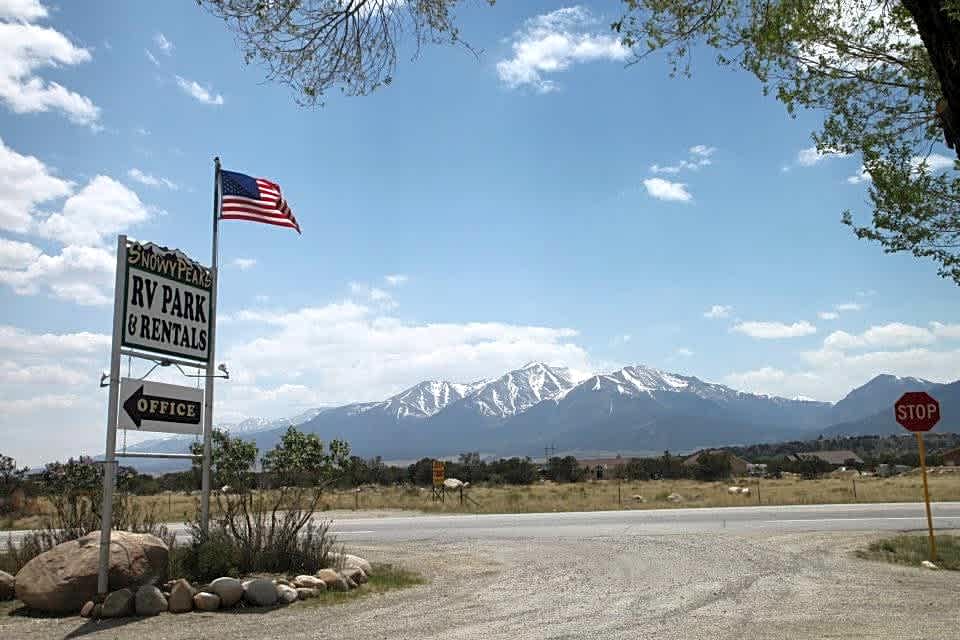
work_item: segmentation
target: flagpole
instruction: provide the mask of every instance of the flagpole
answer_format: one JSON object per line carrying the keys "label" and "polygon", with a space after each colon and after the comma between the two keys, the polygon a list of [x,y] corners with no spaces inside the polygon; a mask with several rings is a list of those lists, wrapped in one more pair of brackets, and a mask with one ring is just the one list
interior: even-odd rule
{"label": "flagpole", "polygon": [[218,244],[221,184],[221,167],[219,157],[214,157],[215,172],[214,182],[213,217],[211,261],[210,321],[209,349],[209,357],[206,370],[206,381],[204,399],[204,428],[201,499],[201,530],[205,536],[209,530],[209,517],[211,470],[211,452],[213,401],[214,396],[216,317],[218,282]]}

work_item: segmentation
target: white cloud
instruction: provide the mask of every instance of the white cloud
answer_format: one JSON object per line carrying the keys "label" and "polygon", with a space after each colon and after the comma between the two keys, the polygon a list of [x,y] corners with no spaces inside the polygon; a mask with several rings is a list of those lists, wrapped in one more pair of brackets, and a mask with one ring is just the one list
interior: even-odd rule
{"label": "white cloud", "polygon": [[164,186],[171,190],[178,190],[179,186],[175,183],[167,178],[154,176],[146,173],[137,168],[133,168],[127,171],[128,177],[142,184],[155,187],[160,186]]}
{"label": "white cloud", "polygon": [[932,153],[925,156],[914,156],[911,160],[911,165],[915,171],[919,171],[921,167],[924,167],[926,173],[935,173],[954,168],[956,159],[937,153]]}
{"label": "white cloud", "polygon": [[[322,390],[326,402],[340,402],[381,399],[423,379],[473,380],[495,375],[533,360],[568,366],[580,370],[592,370],[585,351],[572,341],[578,334],[573,329],[515,325],[493,322],[451,323],[409,323],[378,311],[374,306],[345,302],[287,312],[245,310],[236,314],[236,324],[230,326],[234,335],[248,335],[243,331],[260,328],[259,337],[237,341],[224,334],[224,359],[234,371],[250,373],[243,383],[261,389],[270,389],[282,384],[305,384],[311,389]],[[234,399],[250,407],[242,392],[232,396],[231,385],[223,385],[225,399]]]}
{"label": "white cloud", "polygon": [[181,90],[199,102],[206,104],[219,106],[224,104],[224,99],[219,93],[215,93],[199,84],[195,81],[189,80],[178,75],[174,77]]}
{"label": "white cloud", "polygon": [[603,29],[589,30],[598,24],[586,7],[576,6],[556,10],[527,20],[523,28],[514,35],[511,58],[500,60],[496,66],[500,80],[511,89],[528,86],[541,93],[548,93],[558,88],[556,83],[544,76],[568,70],[571,65],[598,60],[623,61],[630,55],[629,49],[622,44],[619,39]]}
{"label": "white cloud", "polygon": [[716,148],[701,144],[693,146],[688,150],[690,155],[688,159],[684,159],[673,165],[665,165],[655,164],[651,165],[650,169],[651,173],[676,174],[684,170],[690,170],[695,171],[702,167],[712,164],[711,156],[715,153]]}
{"label": "white cloud", "polygon": [[877,291],[871,289],[869,290],[861,290],[856,292],[856,297],[870,297],[876,295]]}
{"label": "white cloud", "polygon": [[949,339],[960,338],[960,324],[946,324],[935,321],[930,323],[931,329],[934,335],[938,338],[947,338]]}
{"label": "white cloud", "polygon": [[96,375],[94,371],[84,372],[75,368],[69,368],[57,363],[34,365],[27,365],[13,361],[0,361],[0,383],[10,385],[54,385],[58,386],[89,385]]}
{"label": "white cloud", "polygon": [[366,283],[354,282],[350,282],[349,286],[352,295],[361,299],[361,301],[369,301],[384,309],[394,308],[398,306],[396,301],[391,294],[384,290],[376,287],[372,287]]}
{"label": "white cloud", "polygon": [[40,249],[32,244],[10,240],[0,237],[0,270],[13,269],[21,269],[25,268],[36,260],[43,253]]}
{"label": "white cloud", "polygon": [[31,22],[39,18],[43,18],[47,16],[47,9],[37,0],[2,0],[0,3],[0,18]]}
{"label": "white cloud", "polygon": [[[101,111],[89,98],[69,90],[58,83],[47,81],[34,74],[40,68],[79,64],[91,60],[90,52],[76,45],[55,29],[22,22],[0,22],[0,100],[15,113],[27,113],[60,111],[75,123],[96,126]],[[24,20],[43,17],[36,9],[36,3],[25,3],[21,1],[0,10],[0,14],[13,15]]]}
{"label": "white cloud", "polygon": [[834,305],[834,309],[839,312],[854,311],[858,311],[862,310],[862,305],[859,303],[851,302]]}
{"label": "white cloud", "polygon": [[782,339],[806,336],[816,332],[816,327],[806,321],[801,321],[790,324],[775,322],[743,321],[734,325],[731,330],[758,339]]}
{"label": "white cloud", "polygon": [[407,275],[403,274],[389,274],[384,277],[384,279],[389,286],[399,286],[406,283],[409,279]]}
{"label": "white cloud", "polygon": [[691,357],[695,354],[691,349],[683,347],[676,349],[676,355],[683,357]]}
{"label": "white cloud", "polygon": [[257,263],[257,259],[247,258],[235,258],[231,264],[236,267],[242,271],[246,271],[254,267]]}
{"label": "white cloud", "polygon": [[710,309],[703,313],[704,318],[716,319],[725,318],[729,317],[733,309],[733,307],[729,305],[712,305]]}
{"label": "white cloud", "polygon": [[857,336],[844,331],[835,331],[826,337],[823,344],[823,348],[828,351],[864,348],[897,348],[920,344],[930,344],[936,340],[934,333],[926,328],[896,322],[883,325],[873,326]]}
{"label": "white cloud", "polygon": [[86,332],[81,332],[61,334],[49,333],[36,333],[9,325],[0,325],[0,352],[64,357],[80,355],[98,354],[109,349],[111,340],[109,335]]}
{"label": "white cloud", "polygon": [[839,318],[839,313],[832,311],[825,311],[817,313],[818,317],[823,320],[834,320]]}
{"label": "white cloud", "polygon": [[848,177],[846,180],[847,183],[852,184],[860,184],[872,181],[870,174],[866,170],[865,166],[861,165],[860,170],[859,168],[858,173]]}
{"label": "white cloud", "polygon": [[814,147],[810,147],[801,150],[797,153],[796,162],[801,166],[809,167],[817,164],[826,159],[837,157],[848,157],[850,154],[828,149],[821,151]]}
{"label": "white cloud", "polygon": [[163,53],[167,55],[171,55],[174,47],[173,43],[166,38],[163,33],[158,32],[153,38],[154,42],[157,46]]}
{"label": "white cloud", "polygon": [[148,60],[155,66],[160,68],[160,62],[153,54],[150,50],[144,48],[144,52]]}
{"label": "white cloud", "polygon": [[114,253],[101,248],[68,245],[57,255],[41,254],[23,269],[0,269],[0,283],[7,284],[19,295],[35,295],[43,291],[48,292],[52,297],[85,305],[106,305],[111,303],[116,259]]}
{"label": "white cloud", "polygon": [[692,200],[692,195],[686,190],[686,184],[677,182],[673,182],[659,178],[650,178],[643,181],[648,194],[657,199],[667,201],[688,202]]}
{"label": "white cloud", "polygon": [[148,209],[140,200],[136,193],[110,177],[99,175],[94,178],[81,190],[67,199],[61,212],[52,215],[37,225],[37,230],[40,235],[57,240],[68,245],[95,245],[103,238],[124,230],[130,226],[145,221],[149,216]]}
{"label": "white cloud", "polygon": [[0,399],[0,412],[16,414],[36,411],[40,409],[70,409],[90,402],[75,394],[43,394],[38,396],[10,399]]}
{"label": "white cloud", "polygon": [[22,233],[27,232],[30,228],[38,205],[69,194],[72,187],[70,182],[53,176],[45,165],[35,157],[21,155],[4,144],[0,138],[0,229]]}

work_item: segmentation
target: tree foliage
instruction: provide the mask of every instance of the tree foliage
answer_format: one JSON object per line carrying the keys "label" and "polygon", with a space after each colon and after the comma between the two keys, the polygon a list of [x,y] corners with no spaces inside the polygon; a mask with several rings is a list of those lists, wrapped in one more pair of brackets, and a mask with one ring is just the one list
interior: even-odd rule
{"label": "tree foliage", "polygon": [[247,63],[258,62],[267,66],[268,78],[288,85],[295,90],[298,102],[305,105],[317,105],[330,88],[338,87],[347,95],[364,95],[392,82],[404,36],[410,37],[415,57],[423,44],[446,42],[463,44],[452,11],[462,0],[197,0],[199,4],[226,22],[236,33]]}
{"label": "tree foliage", "polygon": [[[937,115],[937,104],[943,109],[946,85],[960,90],[960,59],[944,65],[944,48],[952,37],[954,51],[960,51],[960,0],[930,2],[879,0],[624,0],[625,12],[612,26],[635,53],[634,64],[658,51],[665,52],[673,74],[690,74],[693,49],[702,44],[716,49],[719,64],[737,65],[758,77],[766,93],[773,93],[792,115],[801,107],[824,111],[823,125],[813,136],[819,154],[861,154],[864,174],[873,180],[868,193],[873,209],[871,224],[860,225],[849,210],[841,218],[859,237],[879,242],[886,252],[908,251],[938,263],[939,274],[960,284],[960,177],[955,169],[934,168],[926,159],[945,139],[953,144],[947,120]],[[916,21],[917,8],[938,5],[940,21]],[[960,94],[957,90],[948,113],[960,114]]]}

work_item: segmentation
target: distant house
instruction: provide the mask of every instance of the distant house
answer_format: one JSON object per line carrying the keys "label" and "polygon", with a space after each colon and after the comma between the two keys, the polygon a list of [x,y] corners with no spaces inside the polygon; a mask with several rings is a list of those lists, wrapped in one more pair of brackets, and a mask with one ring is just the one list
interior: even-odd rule
{"label": "distant house", "polygon": [[821,451],[801,452],[793,454],[787,458],[797,461],[810,460],[820,460],[829,464],[835,467],[846,466],[850,466],[858,464],[863,464],[863,460],[852,451],[848,450],[836,450],[834,451]]}
{"label": "distant house", "polygon": [[577,464],[592,477],[599,479],[609,477],[611,472],[618,467],[628,463],[630,460],[619,455],[613,458],[579,459]]}
{"label": "distant house", "polygon": [[690,467],[695,466],[702,454],[707,453],[714,455],[721,455],[727,457],[730,462],[731,471],[732,475],[746,475],[750,467],[750,463],[726,450],[715,449],[711,450],[703,450],[696,453],[687,458],[683,461],[683,465]]}
{"label": "distant house", "polygon": [[943,454],[944,465],[951,466],[960,466],[960,448],[957,448],[946,451]]}

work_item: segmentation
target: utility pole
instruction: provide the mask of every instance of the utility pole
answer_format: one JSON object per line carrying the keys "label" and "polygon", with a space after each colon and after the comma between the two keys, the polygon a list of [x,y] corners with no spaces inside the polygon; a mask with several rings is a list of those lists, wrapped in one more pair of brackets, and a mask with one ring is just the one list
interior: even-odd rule
{"label": "utility pole", "polygon": [[554,456],[556,452],[556,448],[555,443],[550,445],[545,445],[544,450],[545,456],[544,465],[549,464],[550,458]]}

